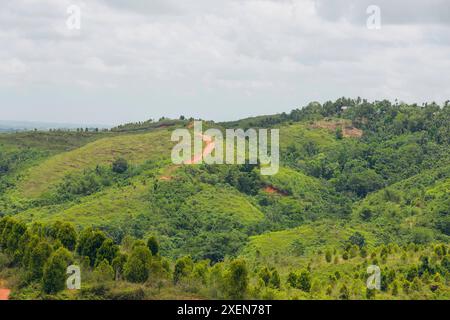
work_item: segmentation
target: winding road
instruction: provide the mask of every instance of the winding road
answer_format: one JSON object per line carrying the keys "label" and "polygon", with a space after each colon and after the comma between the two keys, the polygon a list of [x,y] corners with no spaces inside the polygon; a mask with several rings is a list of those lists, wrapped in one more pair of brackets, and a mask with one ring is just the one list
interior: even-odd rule
{"label": "winding road", "polygon": [[198,164],[202,161],[204,157],[210,154],[211,154],[215,147],[215,143],[212,139],[212,137],[203,134],[199,134],[204,142],[206,142],[206,146],[204,148],[202,153],[200,154],[194,155],[194,157],[190,160],[185,162],[185,164],[189,165],[194,164]]}

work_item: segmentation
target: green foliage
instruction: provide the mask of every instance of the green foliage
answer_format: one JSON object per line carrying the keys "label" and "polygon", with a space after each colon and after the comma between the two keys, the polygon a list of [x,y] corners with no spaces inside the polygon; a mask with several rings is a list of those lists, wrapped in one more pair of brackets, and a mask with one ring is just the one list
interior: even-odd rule
{"label": "green foliage", "polygon": [[225,286],[226,293],[228,298],[233,299],[243,299],[246,295],[248,288],[249,281],[248,274],[247,266],[245,261],[241,259],[236,259],[238,260],[233,260],[230,264],[229,268],[225,276],[226,279]]}
{"label": "green foliage", "polygon": [[328,263],[330,263],[332,260],[332,255],[331,251],[327,249],[326,253],[325,254],[325,258]]}
{"label": "green foliage", "polygon": [[39,280],[42,278],[45,264],[49,258],[52,254],[53,250],[50,244],[46,241],[40,241],[36,246],[30,249],[31,253],[29,258],[28,267],[30,271],[30,275],[31,279],[35,280]]}
{"label": "green foliage", "polygon": [[128,257],[127,255],[122,253],[118,253],[114,259],[113,258],[112,265],[113,269],[117,278],[120,278],[123,274],[125,265],[128,259]]}
{"label": "green foliage", "polygon": [[105,259],[100,262],[97,265],[94,271],[94,273],[95,277],[98,282],[103,283],[114,280],[114,275],[115,275],[113,267],[110,264],[106,259]]}
{"label": "green foliage", "polygon": [[348,240],[350,244],[355,245],[356,245],[360,248],[364,247],[366,242],[365,238],[361,233],[357,232],[356,232],[350,236],[349,240]]}
{"label": "green foliage", "polygon": [[103,232],[90,228],[83,230],[80,235],[78,244],[77,251],[79,255],[88,257],[90,262],[91,266],[94,266],[96,262],[98,249],[99,250],[102,246],[107,237]]}
{"label": "green foliage", "polygon": [[43,277],[43,291],[49,294],[53,294],[57,293],[65,288],[66,280],[66,270],[72,261],[72,255],[66,248],[60,248],[51,255],[44,268]]}
{"label": "green foliage", "polygon": [[176,261],[174,269],[173,280],[175,284],[179,283],[182,279],[188,277],[192,271],[194,266],[192,259],[190,256],[186,256],[182,258],[181,258]]}
{"label": "green foliage", "polygon": [[59,240],[64,247],[71,251],[75,249],[77,241],[77,233],[73,225],[69,223],[66,223],[58,221],[46,229],[49,236],[56,240]]}
{"label": "green foliage", "polygon": [[281,285],[281,282],[279,274],[277,270],[273,270],[271,275],[270,282],[270,287],[277,289],[280,289]]}
{"label": "green foliage", "polygon": [[136,246],[132,251],[129,258],[124,266],[124,275],[127,280],[131,282],[138,283],[143,283],[147,281],[150,275],[150,266],[152,257],[149,249],[145,246]]}
{"label": "green foliage", "polygon": [[156,238],[157,237],[151,236],[147,241],[147,246],[151,252],[153,256],[154,256],[158,255],[159,251],[159,244]]}
{"label": "green foliage", "polygon": [[112,171],[119,174],[125,173],[128,169],[128,163],[126,159],[122,158],[117,158],[112,164]]}
{"label": "green foliage", "polygon": [[[120,126],[109,133],[67,132],[0,134],[0,218],[0,245],[2,274],[18,271],[24,275],[14,289],[26,297],[39,298],[40,282],[57,298],[75,297],[106,298],[118,297],[206,299],[210,298],[393,299],[448,299],[449,252],[450,158],[449,137],[450,107],[433,104],[417,105],[341,98],[333,102],[313,103],[289,113],[245,119],[235,122],[218,124],[223,128],[274,127],[281,131],[281,166],[278,175],[261,177],[259,165],[173,166],[170,161],[170,131],[164,127],[186,127],[190,120],[164,119]],[[87,286],[83,293],[61,293],[62,265],[54,254],[62,249],[75,250],[74,259],[82,266]],[[365,291],[367,264],[378,264],[382,269],[382,291]],[[289,288],[281,287],[280,278],[287,282]],[[46,267],[51,263],[56,266],[55,272]],[[151,277],[151,285],[140,286]],[[127,242],[129,235],[140,240]]]}
{"label": "green foliage", "polygon": [[311,277],[309,272],[310,271],[305,270],[301,271],[297,278],[296,285],[296,287],[303,291],[308,292],[310,291],[311,287]]}
{"label": "green foliage", "polygon": [[97,265],[102,262],[106,260],[109,264],[111,264],[118,254],[119,250],[119,246],[115,245],[112,239],[105,239],[102,244],[97,251],[96,256],[96,260],[95,264]]}
{"label": "green foliage", "polygon": [[271,274],[268,268],[266,267],[265,267],[261,269],[259,273],[259,277],[263,282],[265,286],[268,286],[271,279]]}

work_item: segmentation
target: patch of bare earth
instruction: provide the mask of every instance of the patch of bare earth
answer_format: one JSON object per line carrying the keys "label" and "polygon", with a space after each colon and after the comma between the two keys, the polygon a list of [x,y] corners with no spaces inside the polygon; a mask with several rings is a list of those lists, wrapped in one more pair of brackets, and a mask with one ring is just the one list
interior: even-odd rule
{"label": "patch of bare earth", "polygon": [[9,296],[11,291],[8,289],[4,288],[4,282],[0,280],[0,301],[9,300]]}
{"label": "patch of bare earth", "polygon": [[269,194],[274,194],[284,196],[288,195],[286,193],[272,186],[267,186],[263,189],[264,191],[265,192]]}
{"label": "patch of bare earth", "polygon": [[351,125],[351,122],[348,120],[322,120],[316,122],[309,127],[314,128],[318,128],[325,129],[332,132],[335,132],[338,127],[342,128],[343,136],[347,138],[361,138],[363,134],[363,131]]}

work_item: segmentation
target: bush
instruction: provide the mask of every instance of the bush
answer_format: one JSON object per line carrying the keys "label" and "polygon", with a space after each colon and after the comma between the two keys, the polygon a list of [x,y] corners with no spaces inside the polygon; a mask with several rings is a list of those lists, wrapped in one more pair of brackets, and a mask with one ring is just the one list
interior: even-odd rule
{"label": "bush", "polygon": [[306,292],[310,292],[311,286],[311,276],[308,270],[303,270],[298,277],[296,283],[297,288],[301,290]]}
{"label": "bush", "polygon": [[332,254],[330,250],[327,250],[325,254],[325,258],[328,263],[330,263],[332,260]]}
{"label": "bush", "polygon": [[112,267],[106,259],[105,259],[98,263],[98,264],[94,271],[94,273],[95,277],[98,282],[102,283],[114,280],[114,271]]}
{"label": "bush", "polygon": [[183,278],[188,276],[192,271],[194,266],[193,263],[192,259],[190,256],[186,256],[177,260],[177,261],[174,268],[174,272],[173,279],[175,284],[179,283],[179,281]]}
{"label": "bush", "polygon": [[147,281],[150,275],[151,253],[149,249],[145,246],[136,246],[133,250],[129,258],[124,267],[124,275],[127,280],[131,282],[138,283],[143,283]]}
{"label": "bush", "polygon": [[158,255],[159,251],[159,244],[157,240],[154,236],[152,236],[148,239],[147,244],[147,246],[151,252],[153,256],[154,256]]}
{"label": "bush", "polygon": [[77,251],[81,256],[88,256],[91,266],[94,266],[96,261],[97,256],[97,252],[103,244],[103,242],[107,239],[106,235],[102,232],[97,230],[93,230],[92,228],[88,228],[83,231],[80,235],[78,244]]}
{"label": "bush", "polygon": [[236,259],[231,262],[227,273],[225,279],[226,277],[225,285],[228,298],[233,299],[243,299],[247,293],[249,278],[247,267],[245,261],[241,259]]}
{"label": "bush", "polygon": [[119,158],[115,160],[112,165],[112,171],[116,173],[121,174],[127,171],[128,169],[128,163],[126,159],[123,158]]}
{"label": "bush", "polygon": [[360,249],[363,247],[364,247],[366,241],[364,236],[360,233],[358,232],[356,232],[350,236],[348,240],[350,244],[355,245],[357,245]]}
{"label": "bush", "polygon": [[43,288],[44,292],[49,294],[53,294],[57,293],[65,288],[66,276],[66,271],[72,260],[73,259],[71,254],[66,248],[60,248],[52,254],[49,259],[44,268],[43,277]]}
{"label": "bush", "polygon": [[276,289],[280,289],[281,284],[280,277],[276,269],[272,273],[270,280],[270,285],[271,287]]}

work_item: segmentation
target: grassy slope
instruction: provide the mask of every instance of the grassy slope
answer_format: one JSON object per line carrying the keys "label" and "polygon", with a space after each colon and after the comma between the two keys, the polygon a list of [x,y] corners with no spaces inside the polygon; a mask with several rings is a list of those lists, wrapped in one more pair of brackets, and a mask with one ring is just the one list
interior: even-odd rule
{"label": "grassy slope", "polygon": [[[305,252],[302,256],[306,257],[314,253],[318,250],[323,250],[327,248],[337,247],[357,230],[360,231],[360,229],[348,226],[344,226],[334,221],[323,221],[311,224],[307,224],[296,228],[263,234],[251,237],[249,243],[243,250],[244,255],[254,256],[258,250],[263,256],[286,255],[295,255],[295,242],[297,241],[303,244],[305,248]],[[374,240],[373,236],[368,232],[361,232],[366,238],[369,246],[373,244]]]}
{"label": "grassy slope", "polygon": [[[87,197],[81,199],[79,203],[66,203],[66,204],[34,208],[20,213],[15,217],[28,222],[35,221],[45,222],[64,221],[69,221],[80,227],[97,226],[108,224],[119,226],[121,223],[128,222],[139,214],[152,215],[148,198],[150,191],[149,185],[144,185],[141,183],[137,182],[129,186],[120,188],[118,187],[113,187]],[[228,190],[223,190],[219,191],[208,187],[199,193],[187,199],[186,203],[182,210],[189,211],[194,211],[205,215],[215,212],[220,214],[233,216],[238,220],[245,224],[257,222],[263,218],[263,214],[255,207],[243,196],[235,192]],[[153,215],[156,223],[159,218]]]}
{"label": "grassy slope", "polygon": [[185,205],[184,210],[205,214],[205,215],[219,212],[220,214],[234,217],[238,221],[245,225],[257,222],[263,219],[264,215],[254,206],[243,195],[231,190],[223,189],[219,190],[209,186],[189,199],[188,200]]}
{"label": "grassy slope", "polygon": [[104,165],[110,163],[117,157],[124,157],[133,164],[138,164],[148,160],[152,160],[170,157],[170,151],[171,147],[170,138],[170,133],[167,129],[144,134],[132,135],[125,135],[101,139],[69,152],[59,154],[30,169],[26,174],[25,178],[18,187],[22,196],[32,198],[39,197],[53,185],[58,182],[66,175],[70,173],[77,172],[100,165]]}
{"label": "grassy slope", "polygon": [[144,213],[148,207],[145,202],[145,198],[147,191],[147,187],[137,183],[130,186],[120,188],[114,187],[84,198],[80,200],[80,203],[66,203],[66,204],[35,208],[19,213],[16,217],[28,222],[37,221],[45,223],[57,221],[66,221],[71,222],[80,227],[111,225],[116,227],[125,222],[128,221],[138,214]]}
{"label": "grassy slope", "polygon": [[107,133],[102,133],[82,132],[78,133],[74,132],[21,132],[19,133],[14,133],[0,134],[0,147],[17,149],[21,148],[26,149],[30,148],[51,153],[52,154],[69,151],[104,137],[112,136],[115,134]]}
{"label": "grassy slope", "polygon": [[296,145],[303,145],[308,142],[311,142],[315,144],[320,148],[332,148],[337,143],[332,133],[326,129],[320,128],[315,128],[305,123],[297,123],[290,125],[285,125],[280,127],[280,146],[282,151],[288,146],[293,144]]}

